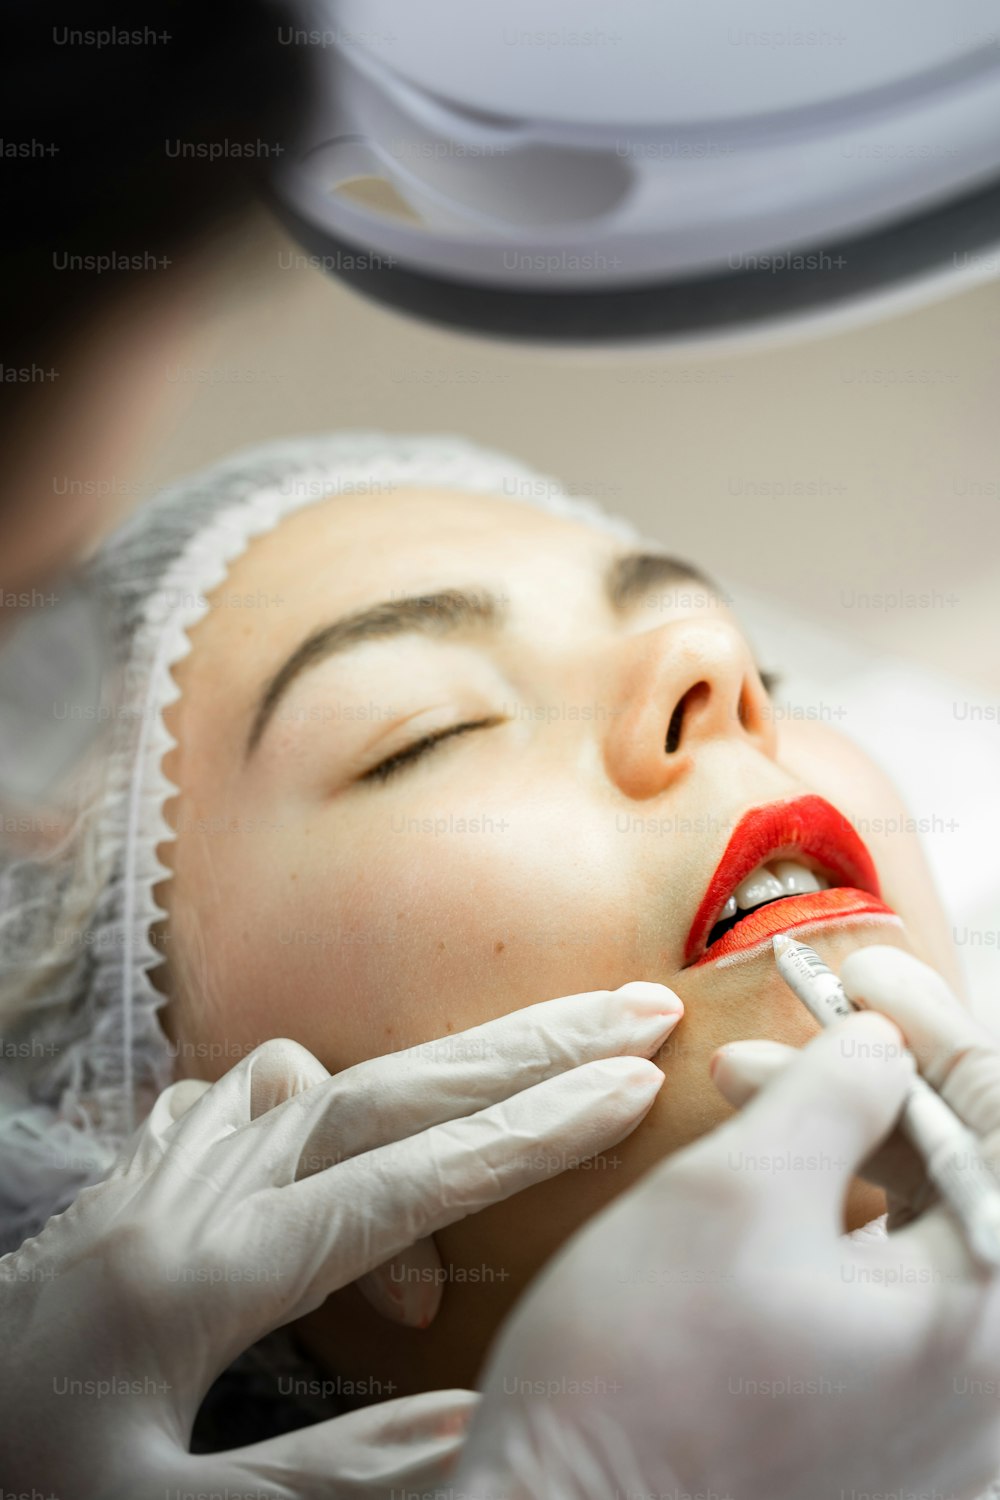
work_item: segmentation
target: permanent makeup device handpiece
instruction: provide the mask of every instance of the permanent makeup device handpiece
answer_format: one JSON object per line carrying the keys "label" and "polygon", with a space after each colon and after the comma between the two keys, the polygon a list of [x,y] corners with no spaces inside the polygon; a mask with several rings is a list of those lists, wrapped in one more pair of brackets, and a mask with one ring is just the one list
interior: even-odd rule
{"label": "permanent makeup device handpiece", "polygon": [[[961,1226],[967,1242],[975,1257],[990,1268],[1000,1266],[1000,1186],[989,1168],[976,1137],[923,1077],[917,1074],[911,1084],[898,1124],[925,1163],[928,1177]],[[814,949],[781,933],[771,939],[779,974],[820,1025],[825,1027],[857,1012],[837,976]]]}

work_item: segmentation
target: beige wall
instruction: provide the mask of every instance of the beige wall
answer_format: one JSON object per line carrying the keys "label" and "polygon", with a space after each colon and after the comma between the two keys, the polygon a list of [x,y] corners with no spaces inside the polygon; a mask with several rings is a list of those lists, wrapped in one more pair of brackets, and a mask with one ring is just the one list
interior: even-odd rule
{"label": "beige wall", "polygon": [[[896,651],[1000,689],[1000,283],[875,326],[772,351],[716,358],[555,355],[448,334],[379,309],[308,267],[281,268],[295,248],[275,229],[261,228],[247,240],[245,283],[222,315],[205,324],[189,360],[164,374],[186,399],[139,478],[150,487],[240,446],[276,436],[357,426],[456,432],[502,447],[635,518],[646,530],[729,583],[762,589],[879,648]],[[893,609],[858,602],[857,594],[930,595],[929,600]],[[780,484],[801,487],[799,498],[774,494]]]}

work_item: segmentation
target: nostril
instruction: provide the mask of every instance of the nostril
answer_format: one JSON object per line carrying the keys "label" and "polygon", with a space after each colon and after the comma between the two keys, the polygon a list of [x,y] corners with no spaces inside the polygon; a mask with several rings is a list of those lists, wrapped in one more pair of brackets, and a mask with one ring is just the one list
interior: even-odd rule
{"label": "nostril", "polygon": [[680,745],[685,715],[696,702],[708,695],[710,686],[704,682],[699,682],[687,691],[678,702],[669,722],[665,745],[665,750],[668,755],[675,753]]}
{"label": "nostril", "polygon": [[679,743],[684,710],[684,699],[677,704],[669,724],[665,744],[665,750],[668,755],[675,752]]}

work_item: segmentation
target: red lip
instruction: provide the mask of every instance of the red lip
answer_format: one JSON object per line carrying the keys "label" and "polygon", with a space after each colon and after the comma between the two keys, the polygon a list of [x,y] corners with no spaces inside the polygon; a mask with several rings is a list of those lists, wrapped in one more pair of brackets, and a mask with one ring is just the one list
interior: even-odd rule
{"label": "red lip", "polygon": [[[750,810],[737,825],[694,918],[685,949],[685,967],[709,963],[760,944],[776,933],[820,921],[869,914],[894,915],[880,899],[880,886],[872,856],[845,816],[820,796],[809,795]],[[706,940],[727,898],[741,881],[767,859],[798,856],[814,859],[833,880],[831,889],[789,898],[762,908],[743,920],[705,951]]]}

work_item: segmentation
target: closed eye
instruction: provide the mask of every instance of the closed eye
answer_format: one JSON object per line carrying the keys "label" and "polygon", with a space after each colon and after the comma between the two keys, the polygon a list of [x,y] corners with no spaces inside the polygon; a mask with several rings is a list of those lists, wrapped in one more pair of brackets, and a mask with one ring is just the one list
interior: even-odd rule
{"label": "closed eye", "polygon": [[496,726],[505,721],[499,716],[492,716],[481,720],[459,723],[423,737],[374,766],[358,778],[360,782],[374,782],[383,783],[414,764],[444,741],[475,730]]}

